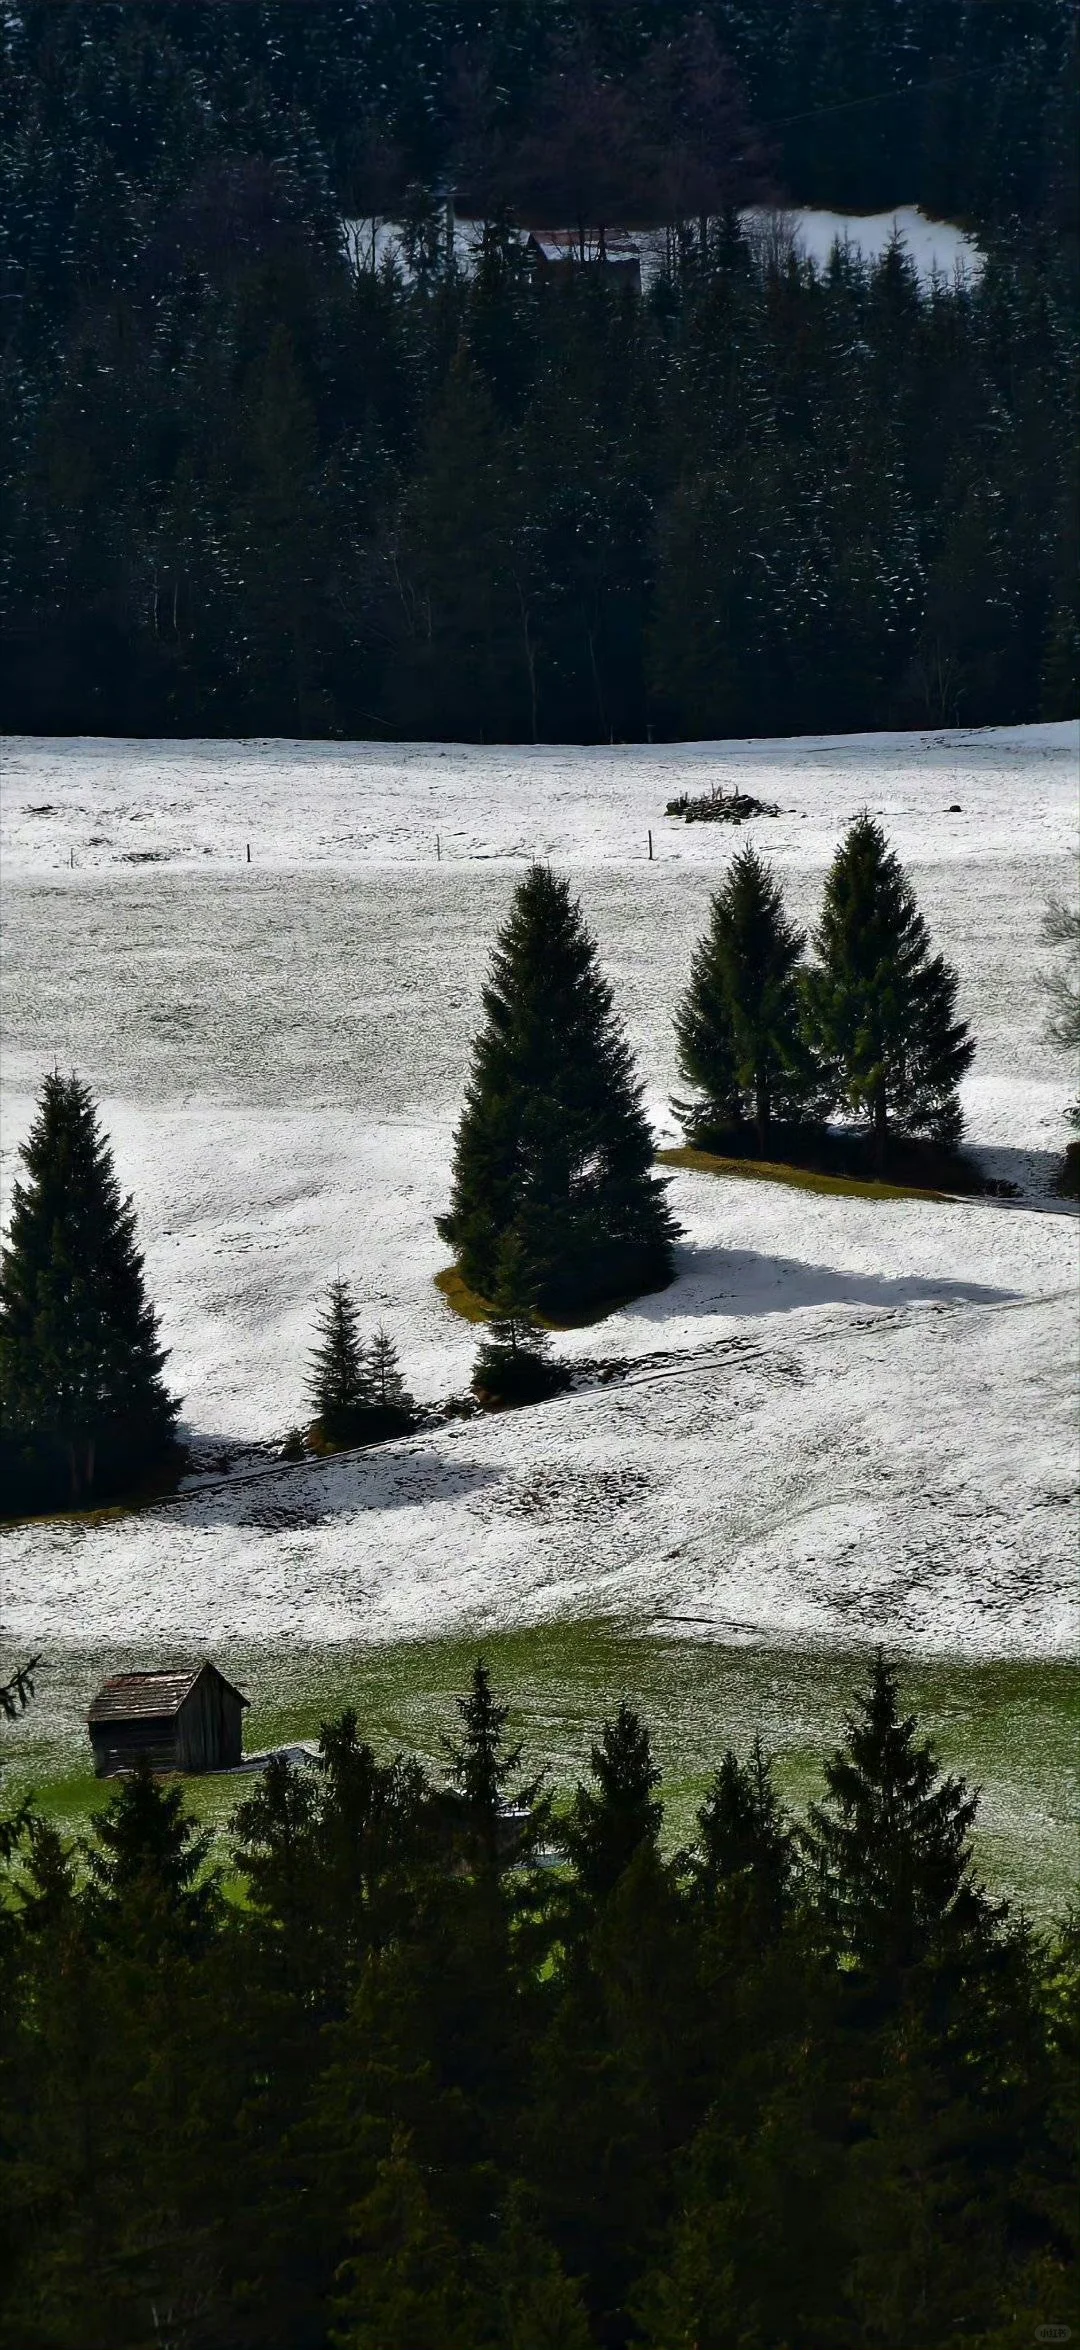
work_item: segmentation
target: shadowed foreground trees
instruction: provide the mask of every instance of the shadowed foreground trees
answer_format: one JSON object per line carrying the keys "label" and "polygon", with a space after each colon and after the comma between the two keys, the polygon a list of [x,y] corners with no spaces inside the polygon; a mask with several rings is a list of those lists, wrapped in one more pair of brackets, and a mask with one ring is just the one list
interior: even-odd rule
{"label": "shadowed foreground trees", "polygon": [[31,2350],[143,2350],[163,2339],[199,2350],[648,2350],[754,2343],[756,2350],[1000,2350],[1070,2319],[1075,2250],[1076,1931],[1047,1946],[981,1889],[970,1855],[976,1799],[937,1764],[880,1659],[825,1766],[825,1793],[802,1829],[784,1812],[766,1755],[723,1753],[687,1851],[665,1852],[662,1781],[645,1722],[627,1700],[595,1739],[588,1776],[555,1819],[536,1776],[519,1784],[520,1744],[479,1660],[438,1787],[410,1760],[378,1761],[350,1713],[324,1729],[317,1768],[273,1763],[233,1821],[231,1864],[243,1898],[230,1901],[176,1790],[141,1775],[118,1786],[80,1851],[31,1813],[13,1822],[0,1911],[2,2318],[5,2337]]}

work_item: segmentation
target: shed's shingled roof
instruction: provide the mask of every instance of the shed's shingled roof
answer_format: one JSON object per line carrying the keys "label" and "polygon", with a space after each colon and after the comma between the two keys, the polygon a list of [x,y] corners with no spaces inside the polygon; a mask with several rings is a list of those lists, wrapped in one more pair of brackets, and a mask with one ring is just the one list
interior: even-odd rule
{"label": "shed's shingled roof", "polygon": [[[204,1663],[194,1667],[153,1672],[136,1672],[114,1676],[104,1684],[92,1701],[87,1719],[91,1723],[165,1718],[176,1714],[202,1672],[218,1670]],[[244,1706],[249,1701],[219,1673],[218,1678]]]}

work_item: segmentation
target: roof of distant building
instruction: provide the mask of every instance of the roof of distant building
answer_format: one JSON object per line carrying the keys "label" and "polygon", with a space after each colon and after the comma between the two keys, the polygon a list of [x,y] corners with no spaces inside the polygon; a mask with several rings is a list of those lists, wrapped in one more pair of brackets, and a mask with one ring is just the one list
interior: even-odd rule
{"label": "roof of distant building", "polygon": [[212,1670],[243,1706],[250,1702],[215,1668],[204,1663],[193,1667],[128,1673],[111,1677],[95,1695],[87,1717],[90,1723],[165,1718],[176,1714],[203,1671]]}
{"label": "roof of distant building", "polygon": [[[580,258],[580,239],[574,230],[531,229],[527,233],[527,240],[548,262]],[[603,257],[609,261],[640,261],[640,248],[632,239],[624,235],[608,233],[604,236]],[[586,260],[601,259],[598,237],[586,236]]]}

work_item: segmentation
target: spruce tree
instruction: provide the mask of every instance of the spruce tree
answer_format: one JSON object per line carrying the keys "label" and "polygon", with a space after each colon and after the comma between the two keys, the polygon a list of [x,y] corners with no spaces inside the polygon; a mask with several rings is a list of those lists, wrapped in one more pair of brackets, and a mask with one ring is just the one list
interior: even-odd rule
{"label": "spruce tree", "polygon": [[500,2350],[590,2350],[593,2340],[578,2283],[567,2276],[559,2257],[543,2233],[528,2192],[518,2183],[512,2188],[490,2267],[494,2285]]}
{"label": "spruce tree", "polygon": [[977,1933],[992,1913],[972,1876],[971,1832],[979,1801],[962,1780],[941,1775],[932,1743],[918,1738],[915,1717],[900,1714],[897,1676],[878,1651],[866,1691],[857,1694],[854,1710],[845,1717],[845,1740],[825,1764],[826,1797],[811,1808],[808,1847],[824,1911],[846,1956],[878,1982],[893,1981],[940,1945],[947,1928]]}
{"label": "spruce tree", "polygon": [[771,1925],[778,1924],[791,1900],[795,1838],[774,1787],[771,1760],[763,1752],[758,1737],[745,1766],[729,1748],[697,1814],[699,1846],[691,1861],[696,1892],[709,1898],[723,1884],[737,1878],[745,1880],[761,1917]]}
{"label": "spruce tree", "polygon": [[798,971],[805,938],[785,917],[781,886],[751,846],[736,855],[724,884],[711,901],[709,928],[692,957],[690,986],[675,1019],[682,1072],[706,1097],[692,1124],[706,1131],[753,1118],[760,1155],[767,1156],[771,1124],[798,1116],[806,1107],[810,1073],[802,1039]]}
{"label": "spruce tree", "polygon": [[511,1228],[500,1244],[497,1275],[489,1315],[487,1334],[478,1351],[472,1384],[479,1398],[488,1403],[513,1404],[537,1401],[565,1384],[569,1374],[549,1360],[548,1339],[536,1320],[536,1286],[520,1235]]}
{"label": "spruce tree", "polygon": [[349,1443],[360,1439],[363,1413],[372,1401],[372,1384],[359,1333],[358,1312],[349,1283],[339,1276],[329,1284],[326,1301],[317,1321],[318,1344],[311,1352],[308,1392],[322,1435],[332,1443]]}
{"label": "spruce tree", "polygon": [[408,1432],[416,1423],[416,1406],[402,1376],[395,1342],[381,1325],[375,1332],[367,1357],[367,1380],[370,1391],[370,1404],[365,1416],[372,1439]]}
{"label": "spruce tree", "polygon": [[832,1072],[836,1091],[854,1116],[869,1118],[877,1165],[884,1166],[890,1134],[923,1136],[949,1149],[959,1142],[963,1123],[957,1088],[976,1050],[965,1023],[956,1017],[957,975],[943,957],[931,954],[927,929],[904,871],[877,821],[865,812],[855,820],[835,856],[826,881],[822,914],[814,941],[819,963],[806,977],[809,1032],[823,1065]]}
{"label": "spruce tree", "polygon": [[623,1699],[613,1721],[605,1722],[599,1742],[591,1750],[590,1765],[596,1789],[579,1783],[563,1839],[583,1890],[593,1903],[602,1901],[610,1894],[642,1846],[657,1844],[664,1806],[653,1795],[663,1776],[653,1760],[649,1729],[633,1707]]}
{"label": "spruce tree", "polygon": [[410,2154],[407,2134],[398,2135],[389,2154],[378,2166],[374,2185],[348,2215],[353,2250],[338,2272],[339,2295],[332,2304],[335,2321],[328,2336],[335,2350],[476,2350],[485,2338],[483,2302],[469,2276],[469,2265],[457,2236],[432,2199],[430,2174]]}
{"label": "spruce tree", "polygon": [[407,1414],[413,1410],[413,1401],[407,1390],[400,1370],[397,1349],[394,1341],[384,1327],[380,1326],[375,1333],[368,1358],[368,1370],[373,1402],[383,1410],[395,1410]]}
{"label": "spruce tree", "polygon": [[152,1937],[160,1947],[205,1939],[216,1920],[219,1894],[216,1875],[206,1872],[214,1838],[199,1829],[185,1809],[182,1790],[176,1785],[160,1785],[148,1768],[142,1767],[120,1783],[94,1821],[92,1841],[86,1850],[90,1911],[99,1932],[126,1935],[133,1941],[139,1932]]}
{"label": "spruce tree", "polygon": [[0,1262],[0,1401],[5,1461],[15,1497],[60,1498],[65,1487],[73,1503],[118,1486],[166,1454],[172,1445],[179,1403],[168,1395],[161,1376],[167,1355],[159,1344],[157,1315],[145,1292],[133,1201],[120,1195],[108,1139],[102,1134],[90,1090],[76,1077],[53,1072],[45,1079],[35,1121],[20,1154],[27,1176],[14,1184],[8,1242]]}
{"label": "spruce tree", "polygon": [[[444,1739],[456,1814],[464,1828],[467,1843],[482,1866],[494,1870],[507,1856],[518,1858],[538,1841],[549,1820],[549,1802],[539,1800],[543,1775],[510,1790],[521,1763],[522,1743],[506,1746],[505,1733],[511,1707],[496,1702],[485,1662],[477,1657],[468,1694],[455,1700],[462,1727],[458,1740]],[[510,1838],[501,1824],[508,1812],[519,1815]]]}
{"label": "spruce tree", "polygon": [[500,1249],[513,1228],[536,1281],[536,1302],[546,1313],[573,1312],[596,1302],[663,1285],[671,1276],[675,1228],[660,1181],[652,1171],[653,1142],[627,1042],[615,1017],[611,989],[599,970],[596,949],[565,881],[536,864],[518,886],[509,919],[500,933],[483,999],[486,1021],[474,1045],[472,1071],[456,1139],[451,1204],[438,1229],[452,1247],[468,1287],[489,1299],[500,1274]]}
{"label": "spruce tree", "polygon": [[[1043,943],[1062,952],[1050,966],[1037,973],[1036,983],[1046,1000],[1047,1010],[1044,1033],[1048,1042],[1068,1058],[1074,1077],[1080,1048],[1080,907],[1059,898],[1049,900],[1045,906],[1041,930]],[[1066,1113],[1070,1125],[1080,1131],[1080,1103],[1073,1102]]]}

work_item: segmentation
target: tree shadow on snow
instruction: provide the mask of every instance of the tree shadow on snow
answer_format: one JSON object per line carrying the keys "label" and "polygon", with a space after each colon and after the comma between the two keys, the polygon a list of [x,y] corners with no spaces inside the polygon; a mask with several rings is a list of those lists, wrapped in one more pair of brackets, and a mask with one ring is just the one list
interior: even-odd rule
{"label": "tree shadow on snow", "polygon": [[284,1532],[316,1526],[338,1516],[425,1506],[433,1501],[452,1501],[499,1480],[501,1470],[492,1466],[449,1461],[428,1447],[405,1450],[381,1446],[296,1464],[276,1464],[271,1468],[225,1480],[219,1485],[190,1488],[174,1506],[184,1523],[202,1528],[224,1526]]}
{"label": "tree shadow on snow", "polygon": [[968,1281],[906,1275],[889,1278],[807,1263],[784,1257],[762,1256],[746,1250],[690,1246],[678,1248],[676,1282],[670,1290],[640,1300],[632,1310],[637,1317],[657,1323],[670,1322],[682,1316],[726,1314],[734,1316],[764,1315],[829,1305],[862,1306],[879,1310],[926,1304],[986,1306],[1020,1301],[1023,1292]]}
{"label": "tree shadow on snow", "polygon": [[1017,1196],[1014,1205],[1076,1215],[1076,1203],[1055,1193],[1055,1185],[1062,1168],[1066,1144],[1073,1136],[1063,1129],[1062,1143],[1058,1150],[989,1145],[965,1145],[966,1155],[975,1161],[985,1175],[998,1182],[1005,1181],[1015,1186]]}

